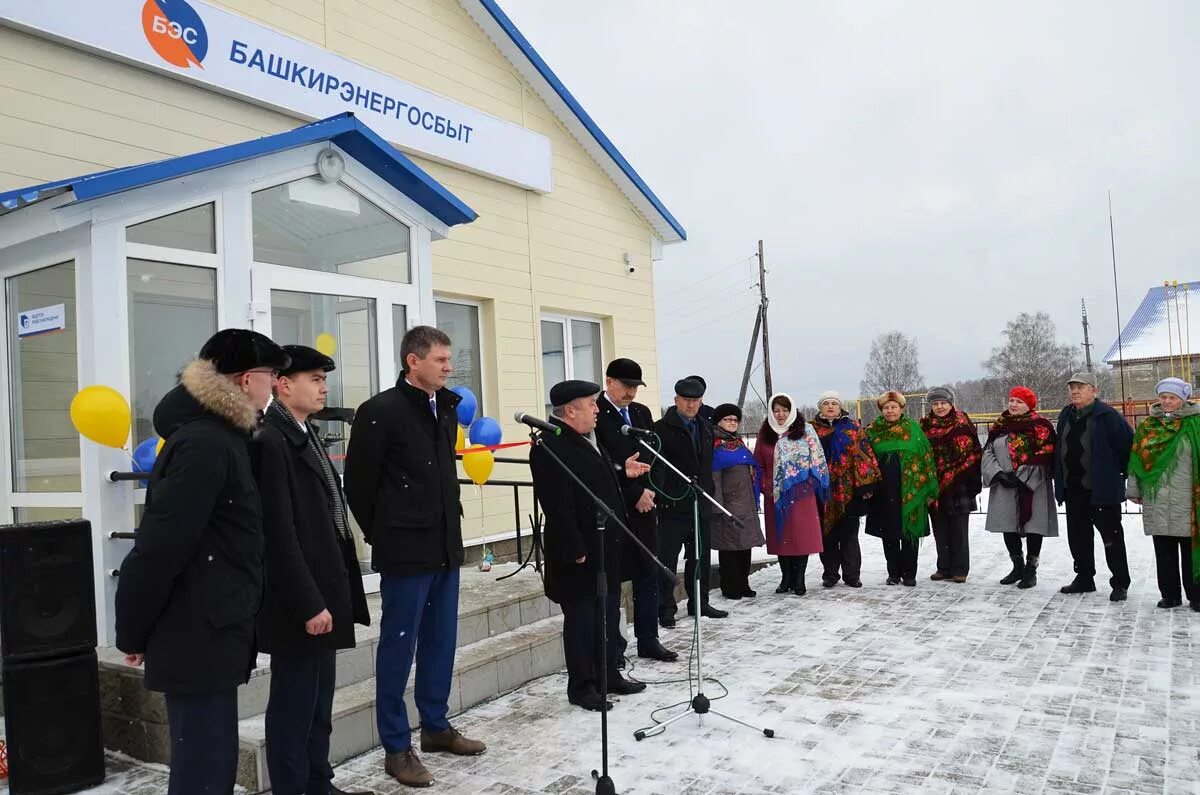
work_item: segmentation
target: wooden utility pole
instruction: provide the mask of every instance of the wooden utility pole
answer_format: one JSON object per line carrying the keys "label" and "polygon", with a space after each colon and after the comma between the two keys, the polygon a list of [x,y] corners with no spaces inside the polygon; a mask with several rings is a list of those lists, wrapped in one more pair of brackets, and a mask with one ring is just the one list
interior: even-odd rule
{"label": "wooden utility pole", "polygon": [[752,367],[753,358],[757,348],[757,343],[762,321],[762,308],[761,305],[757,311],[748,354],[746,361],[738,397],[738,407],[743,408],[745,404],[745,399]]}
{"label": "wooden utility pole", "polygon": [[1082,317],[1082,323],[1084,339],[1083,346],[1085,353],[1086,369],[1089,373],[1093,371],[1092,360],[1091,355],[1092,343],[1090,343],[1089,328],[1089,324],[1086,309],[1085,299],[1081,299]]}
{"label": "wooden utility pole", "polygon": [[768,399],[773,394],[772,378],[769,345],[769,336],[767,315],[769,302],[765,284],[765,266],[763,250],[763,242],[760,238],[757,251],[759,266],[760,292],[761,301],[760,308],[763,352],[765,389]]}

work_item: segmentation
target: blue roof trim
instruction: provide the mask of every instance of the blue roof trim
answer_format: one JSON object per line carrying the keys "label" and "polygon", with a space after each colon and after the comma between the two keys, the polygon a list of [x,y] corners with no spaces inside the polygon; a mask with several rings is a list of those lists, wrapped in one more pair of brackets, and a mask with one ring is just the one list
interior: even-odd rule
{"label": "blue roof trim", "polygon": [[478,0],[481,4],[538,71],[598,143],[674,230],[683,241],[687,239],[686,231],[638,174],[635,170],[569,91],[531,44],[494,0]]}
{"label": "blue roof trim", "polygon": [[77,201],[86,201],[287,150],[325,141],[331,141],[448,226],[469,223],[478,217],[473,210],[413,162],[350,113],[345,113],[274,135],[206,151],[141,165],[111,170],[0,194],[0,206],[10,210],[35,202],[50,192],[72,189]]}

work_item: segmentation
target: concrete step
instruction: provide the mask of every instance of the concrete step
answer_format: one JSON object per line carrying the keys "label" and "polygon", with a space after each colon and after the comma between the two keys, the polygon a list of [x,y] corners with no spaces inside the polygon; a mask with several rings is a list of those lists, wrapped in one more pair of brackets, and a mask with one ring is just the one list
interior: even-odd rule
{"label": "concrete step", "polygon": [[[497,635],[460,647],[456,657],[450,700],[450,714],[455,715],[482,702],[516,689],[538,677],[560,671],[564,665],[561,637],[562,617],[558,615],[522,625]],[[330,758],[334,764],[380,745],[375,718],[375,676],[371,675],[339,686],[335,693]],[[240,752],[238,782],[251,793],[269,789],[265,750],[265,714],[256,714],[239,721]],[[419,719],[413,700],[411,682],[406,697],[409,715],[415,730]]]}

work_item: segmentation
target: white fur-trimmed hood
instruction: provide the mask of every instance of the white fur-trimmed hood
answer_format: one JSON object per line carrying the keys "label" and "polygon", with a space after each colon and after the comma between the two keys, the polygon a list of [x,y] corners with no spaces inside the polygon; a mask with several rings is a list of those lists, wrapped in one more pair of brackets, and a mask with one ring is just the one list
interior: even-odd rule
{"label": "white fur-trimmed hood", "polygon": [[246,395],[227,377],[217,372],[215,365],[210,361],[199,359],[191,362],[185,367],[180,376],[180,384],[204,409],[226,420],[236,427],[246,431],[252,431],[258,424],[259,412]]}

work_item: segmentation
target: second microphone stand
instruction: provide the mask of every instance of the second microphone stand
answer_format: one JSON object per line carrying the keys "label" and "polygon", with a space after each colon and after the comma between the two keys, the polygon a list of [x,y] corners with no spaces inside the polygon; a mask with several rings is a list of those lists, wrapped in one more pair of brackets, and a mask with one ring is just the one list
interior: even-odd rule
{"label": "second microphone stand", "polygon": [[693,609],[697,680],[694,696],[683,710],[649,730],[638,730],[633,734],[637,741],[665,732],[667,726],[695,713],[703,726],[703,716],[710,713],[753,730],[760,731],[766,738],[774,738],[774,729],[760,727],[711,708],[711,700],[704,694],[704,682],[702,662],[702,636],[701,629],[702,599],[700,554],[711,554],[701,546],[700,497],[705,498],[714,507],[739,526],[743,523],[701,486],[697,477],[685,475],[668,459],[639,437],[638,444],[652,456],[688,484],[693,496],[693,545],[694,554],[692,603]]}

